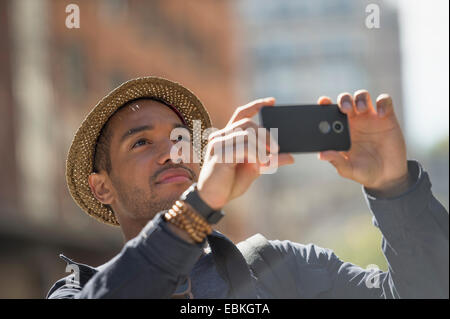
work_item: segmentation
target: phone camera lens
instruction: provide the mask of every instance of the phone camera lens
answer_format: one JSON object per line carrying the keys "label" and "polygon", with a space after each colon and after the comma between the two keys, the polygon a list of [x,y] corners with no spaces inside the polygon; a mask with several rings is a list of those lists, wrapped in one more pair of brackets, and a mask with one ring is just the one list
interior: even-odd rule
{"label": "phone camera lens", "polygon": [[341,133],[343,131],[344,127],[344,125],[339,121],[335,121],[333,124],[333,130],[337,133]]}
{"label": "phone camera lens", "polygon": [[322,121],[319,123],[319,127],[320,133],[321,131],[324,135],[325,134],[329,133],[331,128],[330,124],[326,121]]}

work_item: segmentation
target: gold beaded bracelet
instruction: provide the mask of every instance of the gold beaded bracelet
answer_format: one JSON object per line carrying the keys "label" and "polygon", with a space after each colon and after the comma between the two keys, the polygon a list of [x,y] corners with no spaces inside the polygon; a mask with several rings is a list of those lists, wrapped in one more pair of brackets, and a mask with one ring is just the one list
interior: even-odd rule
{"label": "gold beaded bracelet", "polygon": [[198,243],[203,242],[204,238],[212,233],[212,228],[203,217],[196,213],[194,209],[187,203],[183,201],[178,200],[172,207],[164,216],[166,221],[170,222],[175,226],[181,229],[186,231],[193,240]]}

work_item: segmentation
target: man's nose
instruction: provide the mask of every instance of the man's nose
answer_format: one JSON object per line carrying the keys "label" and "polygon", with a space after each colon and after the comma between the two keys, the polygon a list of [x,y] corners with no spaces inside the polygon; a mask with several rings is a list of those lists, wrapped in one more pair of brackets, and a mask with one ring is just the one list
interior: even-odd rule
{"label": "man's nose", "polygon": [[173,141],[169,139],[165,139],[160,142],[159,149],[158,158],[157,160],[158,164],[164,165],[170,161],[172,161],[171,154],[171,150],[176,141]]}

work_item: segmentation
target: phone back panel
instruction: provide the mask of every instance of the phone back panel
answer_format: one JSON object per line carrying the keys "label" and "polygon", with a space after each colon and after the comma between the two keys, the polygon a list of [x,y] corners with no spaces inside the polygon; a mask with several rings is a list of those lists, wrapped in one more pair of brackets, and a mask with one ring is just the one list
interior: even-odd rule
{"label": "phone back panel", "polygon": [[333,104],[324,106],[314,105],[302,105],[263,107],[260,113],[261,125],[267,129],[272,128],[278,128],[278,142],[280,146],[280,152],[316,152],[328,150],[346,151],[350,149],[351,144],[347,116],[339,110],[338,106]]}

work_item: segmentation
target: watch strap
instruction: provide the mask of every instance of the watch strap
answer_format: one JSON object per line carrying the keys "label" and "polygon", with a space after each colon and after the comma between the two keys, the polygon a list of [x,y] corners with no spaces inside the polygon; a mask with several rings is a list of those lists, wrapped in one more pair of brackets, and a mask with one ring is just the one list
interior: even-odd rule
{"label": "watch strap", "polygon": [[197,187],[197,183],[193,183],[181,196],[180,199],[188,204],[200,215],[210,224],[215,224],[222,219],[225,214],[222,210],[215,210],[210,207],[199,195]]}

